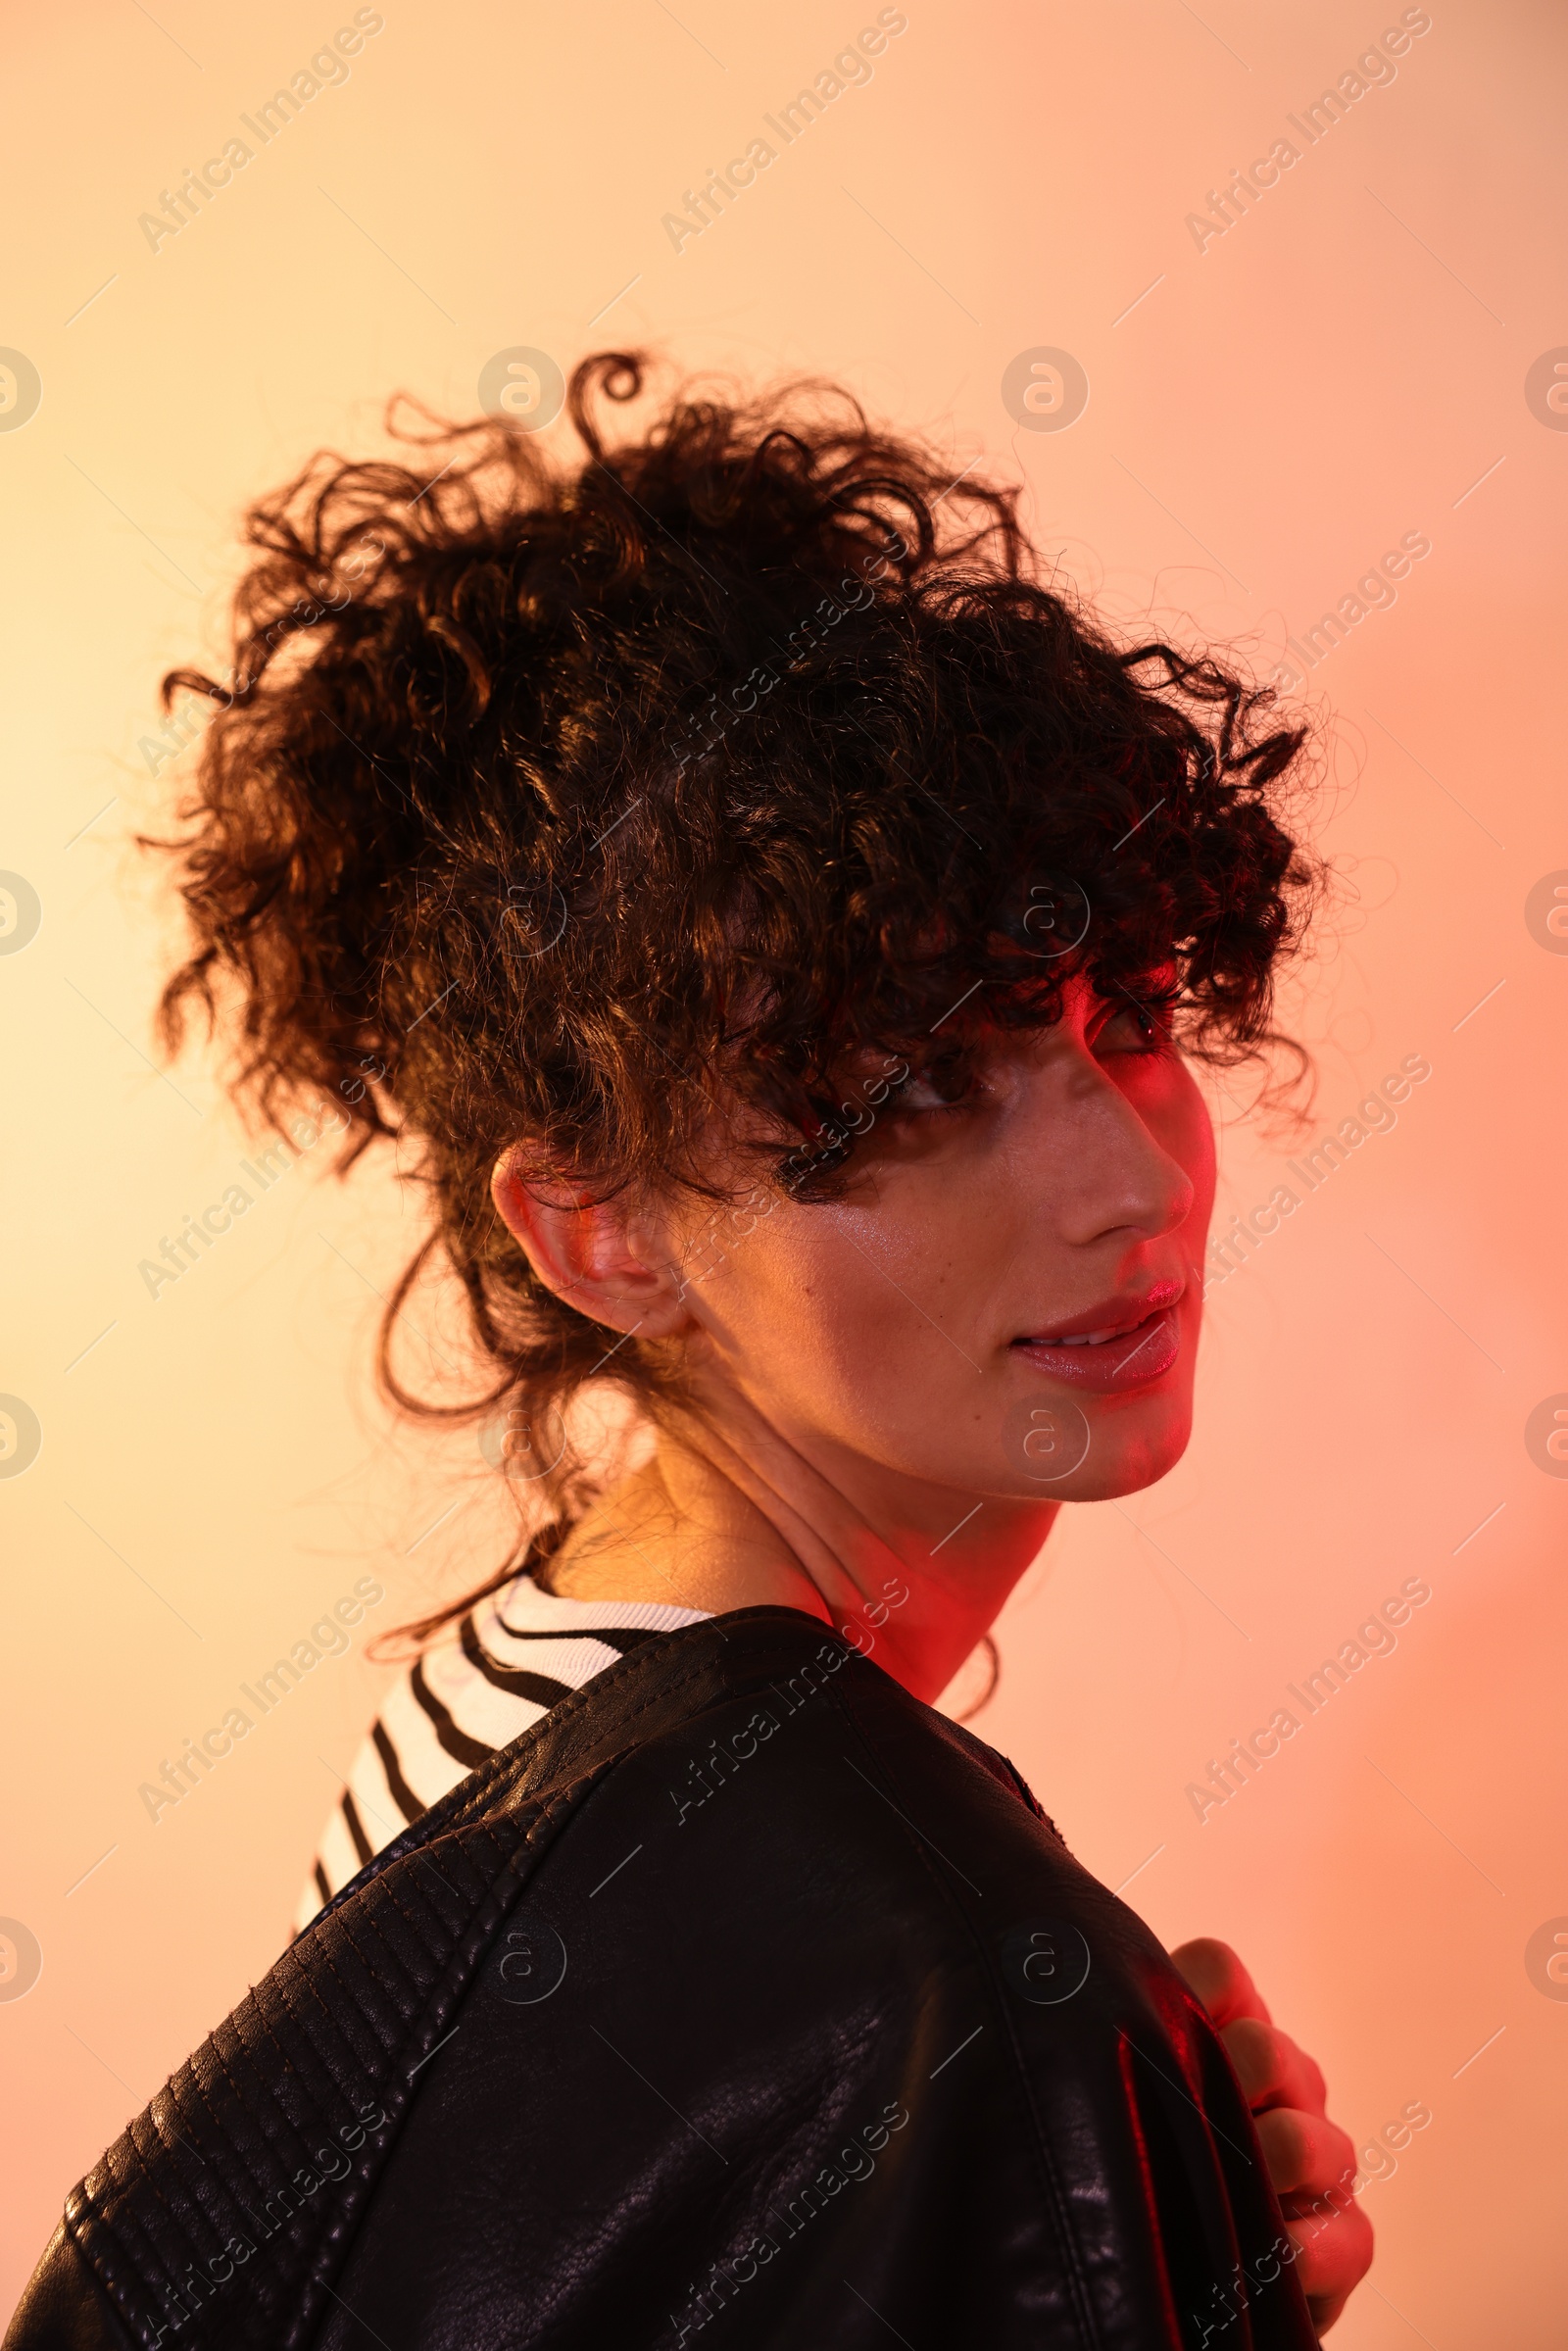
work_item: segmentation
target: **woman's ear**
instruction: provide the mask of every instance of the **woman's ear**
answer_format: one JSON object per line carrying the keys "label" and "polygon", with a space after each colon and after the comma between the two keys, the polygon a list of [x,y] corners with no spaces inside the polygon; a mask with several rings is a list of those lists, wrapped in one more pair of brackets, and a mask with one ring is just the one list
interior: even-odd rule
{"label": "woman's ear", "polygon": [[491,1192],[497,1209],[545,1287],[590,1319],[629,1335],[635,1329],[651,1340],[670,1336],[691,1325],[678,1267],[670,1262],[659,1223],[625,1191],[604,1201],[570,1181],[528,1174],[524,1146],[514,1146],[502,1155],[492,1171]]}

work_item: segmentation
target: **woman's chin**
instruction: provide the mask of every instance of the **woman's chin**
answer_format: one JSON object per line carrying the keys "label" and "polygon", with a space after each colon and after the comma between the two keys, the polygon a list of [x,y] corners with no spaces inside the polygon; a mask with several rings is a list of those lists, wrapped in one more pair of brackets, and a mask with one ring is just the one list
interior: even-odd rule
{"label": "woman's chin", "polygon": [[1185,1399],[1182,1411],[1146,1430],[1116,1429],[1113,1439],[1099,1445],[1092,1443],[1081,1467],[1068,1482],[1072,1499],[1084,1501],[1109,1499],[1143,1490],[1165,1476],[1184,1455],[1192,1432],[1191,1402]]}
{"label": "woman's chin", "polygon": [[1190,1441],[1193,1415],[1190,1396],[1162,1399],[1164,1409],[1152,1410],[1148,1401],[1136,1414],[1124,1411],[1092,1416],[1082,1433],[1085,1440],[1081,1458],[1059,1479],[1029,1479],[1030,1487],[1045,1499],[1085,1502],[1112,1499],[1138,1492],[1161,1480],[1181,1458]]}

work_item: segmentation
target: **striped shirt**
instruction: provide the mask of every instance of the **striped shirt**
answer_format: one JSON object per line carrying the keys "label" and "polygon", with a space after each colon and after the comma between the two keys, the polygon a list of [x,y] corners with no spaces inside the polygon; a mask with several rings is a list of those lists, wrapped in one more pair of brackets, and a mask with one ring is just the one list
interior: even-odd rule
{"label": "striped shirt", "polygon": [[296,1933],[379,1851],[473,1770],[537,1723],[551,1706],[657,1633],[704,1621],[709,1613],[660,1603],[588,1601],[551,1595],[522,1571],[441,1633],[392,1688],[356,1759],[339,1803],[330,1817],[293,1922]]}

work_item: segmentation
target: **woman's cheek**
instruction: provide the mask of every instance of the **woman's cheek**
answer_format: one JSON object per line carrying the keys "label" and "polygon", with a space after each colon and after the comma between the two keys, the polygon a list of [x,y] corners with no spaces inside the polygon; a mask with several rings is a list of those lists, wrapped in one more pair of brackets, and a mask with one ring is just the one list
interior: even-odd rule
{"label": "woman's cheek", "polygon": [[768,1384],[787,1412],[824,1420],[850,1441],[884,1421],[896,1398],[895,1420],[909,1410],[911,1373],[922,1364],[933,1327],[910,1301],[915,1296],[930,1309],[931,1264],[906,1214],[866,1216],[826,1203],[805,1210],[774,1237],[776,1253],[765,1280],[749,1298],[761,1344],[754,1350],[758,1377]]}

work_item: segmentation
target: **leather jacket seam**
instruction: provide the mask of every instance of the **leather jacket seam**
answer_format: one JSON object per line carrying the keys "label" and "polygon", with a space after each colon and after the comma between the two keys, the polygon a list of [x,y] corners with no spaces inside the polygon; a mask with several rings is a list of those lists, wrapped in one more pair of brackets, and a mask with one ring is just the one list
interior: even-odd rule
{"label": "leather jacket seam", "polygon": [[[468,1996],[483,1959],[556,1838],[552,1835],[541,1853],[528,1851],[547,1825],[559,1835],[566,1820],[586,1802],[605,1773],[583,1775],[541,1805],[490,1883],[457,1949],[431,1988],[419,2020],[423,2034],[405,2034],[402,2054],[411,2054],[421,2037],[430,2041],[419,2063],[439,2044],[439,2031]],[[340,2275],[353,2236],[364,2224],[373,2191],[374,2177],[387,2165],[416,2094],[411,2090],[412,2075],[397,2077],[398,2092],[394,2109],[387,2114],[388,2133],[377,2149],[375,2172],[354,2182],[359,2194],[346,2199],[323,2230],[302,2287],[292,2327],[284,2339],[286,2351],[310,2341],[332,2276]],[[394,2077],[396,2055],[388,2050],[385,2082],[389,2086]],[[531,1869],[518,1867],[525,1858],[531,1858]]]}
{"label": "leather jacket seam", "polygon": [[[107,2191],[121,2206],[117,2212],[84,2181],[66,2202],[67,2238],[111,2297],[118,2320],[140,2345],[150,2340],[141,2316],[156,2295],[177,2306],[179,2280],[111,2173]],[[587,1796],[595,1775],[588,1775],[541,1805],[475,1904],[468,1925],[400,2041],[405,2053],[432,2034],[466,1994],[480,1960],[528,1880],[516,1870],[540,1830]],[[412,2102],[408,2077],[397,2076],[398,2046],[382,2043],[384,2066],[368,2078],[377,2089],[398,2090],[388,2136],[376,2150],[374,2169],[361,2174],[307,2256],[298,2302],[280,2340],[291,2346],[310,2339],[329,2278],[340,2270],[347,2238],[362,2225],[372,2191]],[[227,2165],[237,2171],[260,2202],[278,2191],[258,2178],[246,2131],[237,2131],[214,2114],[188,2059],[183,2069],[199,2095]],[[221,2025],[203,2046],[220,2068],[241,2118],[249,2123],[263,2101],[297,2137],[300,2126],[285,2115],[258,2067],[256,2090],[243,2091],[232,2071],[228,2050],[218,2047]],[[176,2214],[158,2178],[158,2167],[131,2138],[142,2180],[164,2213],[173,2241],[193,2244],[189,2217]],[[242,2003],[287,2073],[297,2069],[253,1992]],[[336,2075],[295,2007],[284,2005],[326,2082],[336,2086]],[[418,1941],[425,1935],[387,1886],[382,1892]],[[191,2212],[200,2212],[213,2237],[221,2244],[217,2223],[196,2198],[185,2191]],[[255,2066],[235,2015],[225,2022],[246,2061]],[[225,2197],[243,2212],[234,2179],[220,2174]],[[509,1877],[514,1883],[492,1920],[485,1916]],[[150,2126],[166,2161],[172,2149],[151,2113]],[[374,2038],[382,2037],[355,2001],[354,2007]],[[263,2126],[261,2133],[270,2152],[276,2152]],[[123,2244],[126,2227],[136,2242]],[[443,2010],[432,2025],[431,2008]]]}

